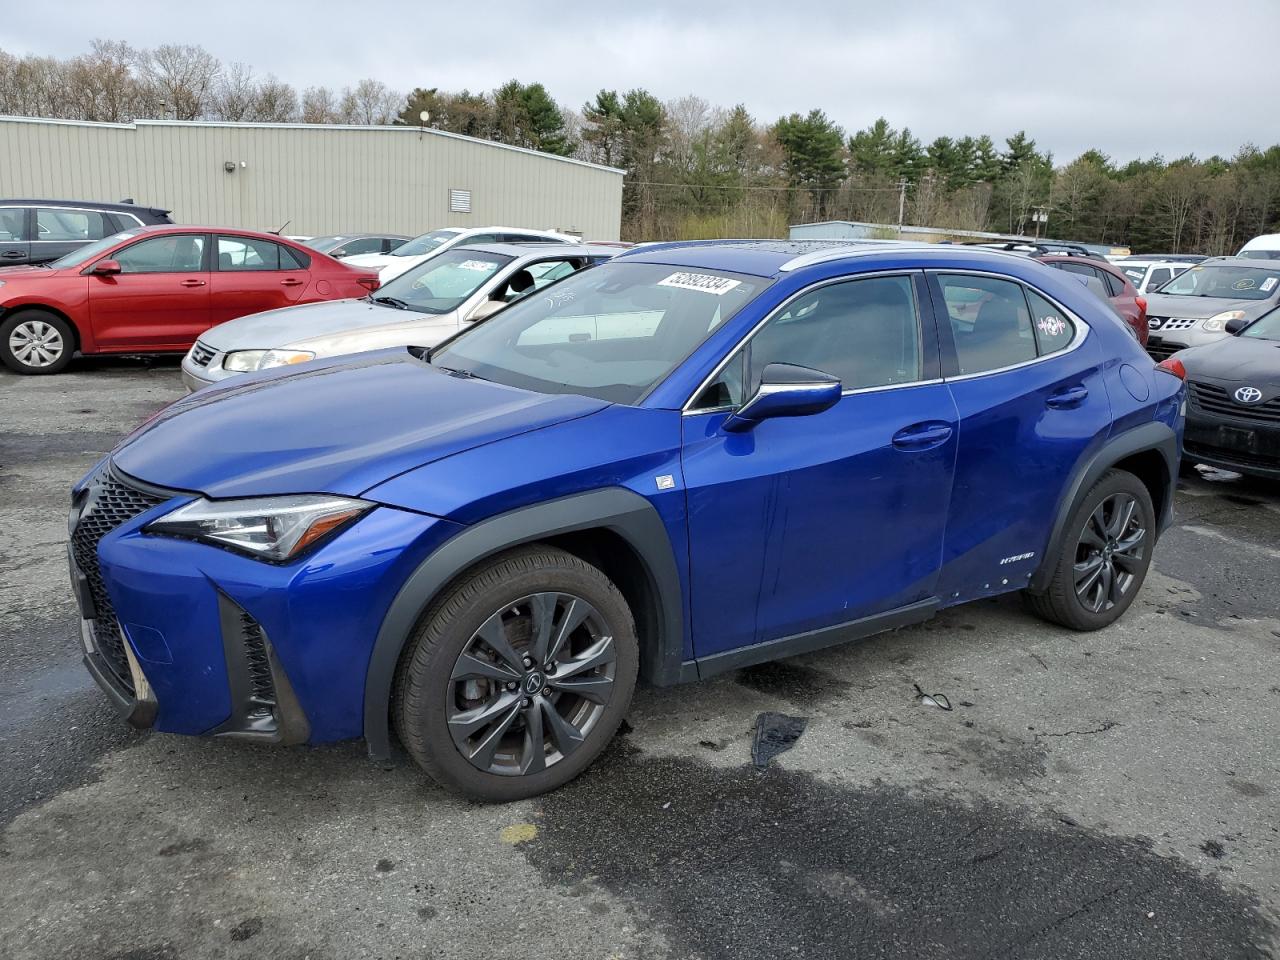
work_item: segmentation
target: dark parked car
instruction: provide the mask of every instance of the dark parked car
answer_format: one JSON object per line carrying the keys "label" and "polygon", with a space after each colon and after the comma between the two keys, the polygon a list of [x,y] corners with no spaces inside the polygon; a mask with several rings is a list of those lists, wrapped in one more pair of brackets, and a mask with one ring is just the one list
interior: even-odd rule
{"label": "dark parked car", "polygon": [[1178,353],[1173,362],[1182,362],[1190,389],[1185,439],[1186,460],[1257,476],[1280,479],[1280,307],[1254,321],[1234,320],[1228,323],[1229,336]]}
{"label": "dark parked car", "polygon": [[338,259],[355,255],[387,253],[412,239],[408,236],[383,233],[355,233],[312,237],[302,241],[304,245]]}
{"label": "dark parked car", "polygon": [[526,297],[432,349],[406,346],[244,375],[170,405],[105,457],[72,491],[71,568],[88,668],[124,716],[137,726],[282,744],[364,736],[375,756],[388,755],[393,728],[413,759],[449,789],[492,801],[524,798],[562,785],[591,764],[623,721],[638,677],[667,686],[924,621],[947,606],[1022,591],[1037,614],[1078,631],[1110,625],[1134,602],[1171,513],[1186,388],[1175,372],[1152,365],[1115,312],[1071,279],[1028,258],[952,246],[822,246],[740,241],[638,247]]}
{"label": "dark parked car", "polygon": [[1077,256],[1050,253],[1036,258],[1048,266],[1082,277],[1087,287],[1099,297],[1107,301],[1134,331],[1140,343],[1145,347],[1148,339],[1147,302],[1122,270],[1102,260]]}
{"label": "dark parked car", "polygon": [[0,201],[0,266],[38,264],[55,260],[89,243],[120,232],[142,226],[172,223],[167,210],[139,205],[130,201],[112,202],[14,199]]}

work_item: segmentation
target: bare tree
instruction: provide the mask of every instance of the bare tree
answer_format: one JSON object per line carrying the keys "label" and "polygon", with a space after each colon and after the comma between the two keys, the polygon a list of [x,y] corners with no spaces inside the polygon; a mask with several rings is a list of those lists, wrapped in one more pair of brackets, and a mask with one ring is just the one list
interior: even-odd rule
{"label": "bare tree", "polygon": [[404,105],[405,97],[376,79],[363,79],[353,88],[344,89],[338,112],[344,122],[359,124],[386,125],[395,121]]}
{"label": "bare tree", "polygon": [[178,120],[194,120],[200,118],[211,107],[216,87],[222,73],[220,61],[198,45],[163,44],[150,51],[144,51],[138,56],[137,68],[142,78],[148,85],[157,109],[162,102],[165,110]]}
{"label": "bare tree", "polygon": [[303,93],[301,103],[301,122],[314,124],[333,123],[340,121],[338,100],[333,91],[326,87],[316,86],[307,88]]}
{"label": "bare tree", "polygon": [[272,75],[268,75],[258,86],[251,119],[262,122],[294,122],[299,118],[299,102],[297,94],[292,86]]}
{"label": "bare tree", "polygon": [[234,122],[248,120],[255,107],[258,95],[252,68],[242,62],[235,62],[223,70],[210,102],[209,114],[217,119]]}

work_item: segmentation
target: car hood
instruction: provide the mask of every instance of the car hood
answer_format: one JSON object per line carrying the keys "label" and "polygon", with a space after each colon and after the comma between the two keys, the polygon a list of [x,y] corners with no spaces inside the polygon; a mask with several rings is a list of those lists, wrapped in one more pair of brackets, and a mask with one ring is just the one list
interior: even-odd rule
{"label": "car hood", "polygon": [[68,271],[54,270],[46,267],[27,265],[0,266],[0,278],[7,282],[22,281],[33,279],[46,279],[61,276],[65,276]]}
{"label": "car hood", "polygon": [[232,320],[214,327],[199,336],[200,341],[218,351],[275,348],[364,327],[381,326],[415,318],[434,319],[434,315],[423,314],[372,303],[367,299],[348,299],[307,304],[263,312]]}
{"label": "car hood", "polygon": [[1262,300],[1233,299],[1210,297],[1161,295],[1156,293],[1146,295],[1148,316],[1192,318],[1199,319],[1211,317],[1223,312],[1237,310],[1244,311],[1248,317],[1257,316],[1276,306],[1272,299]]}
{"label": "car hood", "polygon": [[534,393],[480,380],[450,376],[399,347],[365,355],[358,359],[319,361],[301,367],[236,378],[173,403],[123,441],[112,453],[114,464],[125,473],[152,484],[223,498],[311,492],[353,496],[406,471],[481,446],[594,413],[608,406],[606,402],[573,395]]}
{"label": "car hood", "polygon": [[1280,384],[1280,342],[1253,337],[1228,336],[1211,343],[1179,352],[1177,356],[1184,364],[1190,377],[1200,376],[1225,381],[1246,381],[1261,387],[1268,383]]}

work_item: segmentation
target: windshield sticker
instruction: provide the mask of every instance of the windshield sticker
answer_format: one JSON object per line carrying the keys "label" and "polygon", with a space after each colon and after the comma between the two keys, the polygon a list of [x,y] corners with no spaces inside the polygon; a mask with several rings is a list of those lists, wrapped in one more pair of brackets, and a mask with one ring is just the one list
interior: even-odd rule
{"label": "windshield sticker", "polygon": [[1255,280],[1251,278],[1242,278],[1234,282],[1233,288],[1237,290],[1249,290],[1255,288]]}
{"label": "windshield sticker", "polygon": [[1066,331],[1067,327],[1066,322],[1057,316],[1049,315],[1038,318],[1037,326],[1042,334],[1048,337],[1057,337],[1062,335]]}
{"label": "windshield sticker", "polygon": [[1276,287],[1278,281],[1276,277],[1269,277],[1264,280],[1259,289],[1264,293],[1268,293]]}
{"label": "windshield sticker", "polygon": [[474,271],[487,272],[492,270],[498,265],[492,262],[471,259],[464,261],[458,265],[460,269]]}
{"label": "windshield sticker", "polygon": [[721,296],[740,285],[741,281],[710,275],[686,272],[678,272],[670,275],[657,284],[663,286],[709,293],[717,296]]}

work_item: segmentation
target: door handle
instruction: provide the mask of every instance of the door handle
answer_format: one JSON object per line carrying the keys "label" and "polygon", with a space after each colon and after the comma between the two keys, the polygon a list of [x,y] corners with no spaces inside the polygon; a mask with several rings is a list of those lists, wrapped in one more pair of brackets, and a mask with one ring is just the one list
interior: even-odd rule
{"label": "door handle", "polygon": [[19,251],[7,251],[0,253],[0,257],[7,259],[19,259],[25,257],[25,254]]}
{"label": "door handle", "polygon": [[951,426],[939,423],[926,423],[909,426],[897,432],[891,439],[891,443],[900,449],[916,450],[939,445],[946,442],[953,434],[953,430]]}
{"label": "door handle", "polygon": [[294,278],[287,278],[281,281],[281,285],[288,286],[296,286],[301,285],[304,281]]}
{"label": "door handle", "polygon": [[180,281],[180,285],[186,287],[199,287],[207,285],[205,281],[196,279],[188,279]]}
{"label": "door handle", "polygon": [[1046,401],[1046,406],[1053,409],[1067,409],[1076,407],[1083,403],[1088,397],[1088,389],[1082,385],[1077,385],[1059,391],[1049,396]]}

